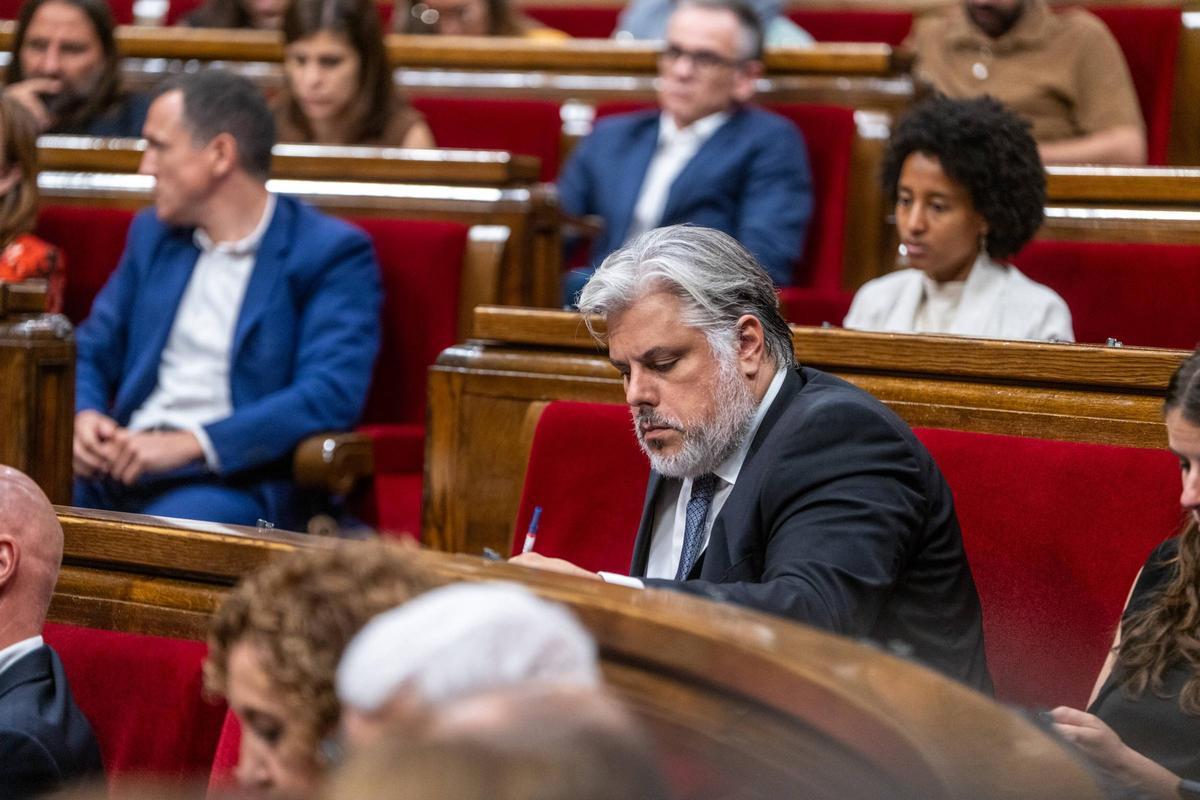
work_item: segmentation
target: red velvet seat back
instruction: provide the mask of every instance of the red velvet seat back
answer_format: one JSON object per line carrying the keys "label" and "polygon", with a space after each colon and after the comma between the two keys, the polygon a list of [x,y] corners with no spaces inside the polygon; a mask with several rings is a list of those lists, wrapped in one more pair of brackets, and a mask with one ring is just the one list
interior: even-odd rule
{"label": "red velvet seat back", "polygon": [[561,153],[562,124],[559,103],[550,101],[436,97],[412,97],[412,104],[426,117],[438,147],[498,150],[538,157],[541,161],[541,181],[552,181],[557,174]]}
{"label": "red velvet seat back", "polygon": [[212,704],[202,698],[201,666],[206,653],[204,642],[130,634],[59,624],[47,624],[44,639],[61,657],[76,701],[94,729],[111,786],[121,785],[121,778],[147,774],[190,781],[209,774],[226,707]]}
{"label": "red velvet seat back", "polygon": [[513,552],[520,552],[535,506],[543,507],[535,549],[542,555],[565,558],[585,568],[626,574],[629,568],[649,472],[649,463],[636,442],[627,406],[557,401],[547,404],[537,424],[516,523]]}
{"label": "red velvet seat back", "polygon": [[789,9],[786,16],[807,31],[819,42],[843,42],[884,43],[894,47],[902,43],[911,29],[913,16],[910,12],[894,11],[811,9]]}
{"label": "red velvet seat back", "polygon": [[952,489],[969,561],[983,607],[986,649],[999,701],[1048,708],[1061,703],[1083,708],[1109,647],[1133,578],[1153,547],[1179,530],[1179,466],[1168,451],[1074,443],[936,429],[917,429],[917,433],[935,459]]}
{"label": "red velvet seat back", "polygon": [[1087,9],[1105,22],[1120,46],[1130,71],[1147,129],[1148,159],[1151,165],[1166,165],[1174,96],[1176,62],[1182,25],[1180,7],[1156,6],[1111,6],[1089,5]]}
{"label": "red velvet seat back", "polygon": [[64,253],[67,274],[65,283],[64,312],[73,323],[78,324],[86,318],[96,295],[116,268],[124,251],[129,226],[135,213],[129,210],[62,205],[47,205],[40,210],[35,232],[37,236],[59,247]]}
{"label": "red velvet seat back", "polygon": [[351,220],[371,237],[379,260],[384,292],[384,305],[382,317],[382,343],[363,420],[364,424],[401,422],[424,424],[426,372],[441,351],[456,342],[461,272],[469,228],[461,223],[380,218],[360,218]]}
{"label": "red velvet seat back", "polygon": [[790,287],[780,290],[781,311],[784,317],[789,323],[808,326],[820,326],[826,323],[835,327],[840,327],[848,311],[854,296],[853,292],[837,289],[827,290],[802,287]]}
{"label": "red velvet seat back", "polygon": [[[804,251],[793,271],[795,285],[831,290],[840,289],[844,248],[844,233],[849,185],[849,172],[856,132],[854,109],[846,107],[802,104],[780,104],[769,106],[770,110],[792,121],[804,137],[813,181],[814,211],[808,227]],[[651,108],[651,103],[610,102],[596,105],[596,120],[610,115]]]}
{"label": "red velvet seat back", "polygon": [[[121,25],[128,25],[133,23],[133,0],[107,0],[116,24]],[[24,0],[0,0],[0,19],[11,20],[16,20]]]}
{"label": "red velvet seat back", "polygon": [[223,721],[212,764],[208,786],[210,794],[232,788],[237,784],[235,772],[240,756],[241,730],[240,722],[232,710],[228,710]]}
{"label": "red velvet seat back", "polygon": [[1156,244],[1034,240],[1013,259],[1017,267],[1032,279],[1050,286],[1064,298],[1070,309],[1077,341],[1099,343],[1111,336],[1131,345],[1192,349],[1200,342],[1200,320],[1195,312],[1200,308],[1200,246]]}
{"label": "red velvet seat back", "polygon": [[562,5],[533,6],[522,4],[520,8],[521,13],[549,27],[563,32],[575,38],[609,38],[616,28],[618,19],[622,9],[620,5],[610,6],[593,6],[589,5],[573,6]]}

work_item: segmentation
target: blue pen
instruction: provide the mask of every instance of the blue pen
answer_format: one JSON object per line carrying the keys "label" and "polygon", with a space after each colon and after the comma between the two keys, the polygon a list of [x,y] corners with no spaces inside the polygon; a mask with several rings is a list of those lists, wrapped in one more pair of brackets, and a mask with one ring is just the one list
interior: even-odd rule
{"label": "blue pen", "polygon": [[522,549],[522,553],[529,553],[533,551],[536,539],[540,518],[542,511],[542,507],[538,506],[534,509],[531,521],[526,534]]}

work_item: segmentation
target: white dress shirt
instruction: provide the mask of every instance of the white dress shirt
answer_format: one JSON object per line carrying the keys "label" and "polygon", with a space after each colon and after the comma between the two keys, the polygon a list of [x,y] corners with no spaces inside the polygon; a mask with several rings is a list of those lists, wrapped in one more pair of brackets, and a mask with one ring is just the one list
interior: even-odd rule
{"label": "white dress shirt", "polygon": [[216,243],[199,228],[194,233],[194,241],[201,251],[183,295],[161,357],[156,387],[141,407],[132,414],[128,427],[132,430],[163,428],[186,430],[195,435],[203,451],[208,467],[216,472],[219,466],[218,456],[203,426],[229,416],[233,412],[229,377],[236,324],[259,246],[275,210],[275,196],[269,193],[262,217],[253,231],[240,241]]}
{"label": "white dress shirt", "polygon": [[17,642],[5,648],[0,650],[0,673],[4,672],[21,658],[43,646],[44,642],[41,634]]}
{"label": "white dress shirt", "polygon": [[[668,479],[660,491],[654,512],[654,522],[645,577],[673,579],[678,571],[685,535],[687,505],[691,498],[693,479],[689,478],[681,481]],[[737,449],[712,471],[718,479],[704,524],[701,554],[707,546],[713,525],[735,484],[751,445],[764,417],[781,388],[787,373],[787,369],[780,369],[775,374],[757,409],[750,428]],[[636,578],[604,572],[599,572],[604,581],[639,588],[645,587],[642,581]]]}
{"label": "white dress shirt", "polygon": [[660,226],[672,185],[687,164],[696,154],[700,148],[730,117],[729,112],[719,112],[703,118],[682,129],[678,128],[671,116],[663,112],[660,116],[657,149],[649,164],[640,188],[627,235],[626,242],[647,231]]}

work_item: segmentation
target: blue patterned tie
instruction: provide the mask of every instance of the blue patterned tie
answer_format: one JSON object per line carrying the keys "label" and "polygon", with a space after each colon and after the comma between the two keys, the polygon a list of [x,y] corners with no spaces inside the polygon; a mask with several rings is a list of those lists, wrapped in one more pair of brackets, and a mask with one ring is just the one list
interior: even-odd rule
{"label": "blue patterned tie", "polygon": [[705,521],[709,510],[718,478],[710,472],[696,478],[693,483],[691,495],[686,508],[685,531],[679,566],[674,580],[685,580],[696,563],[703,546]]}

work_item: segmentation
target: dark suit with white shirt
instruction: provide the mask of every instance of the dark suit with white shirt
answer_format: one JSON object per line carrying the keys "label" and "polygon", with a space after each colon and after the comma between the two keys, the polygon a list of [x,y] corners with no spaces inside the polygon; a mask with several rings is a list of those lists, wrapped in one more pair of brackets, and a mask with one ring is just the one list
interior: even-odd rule
{"label": "dark suit with white shirt", "polygon": [[[774,613],[839,634],[889,644],[900,643],[920,661],[985,692],[992,690],[984,653],[980,603],[965,556],[951,491],[928,452],[904,422],[869,394],[833,376],[808,368],[791,369],[755,434],[736,481],[712,525],[708,545],[686,580],[644,579],[647,586],[677,589]],[[645,576],[659,500],[668,479],[652,471],[631,567],[631,577]]]}

